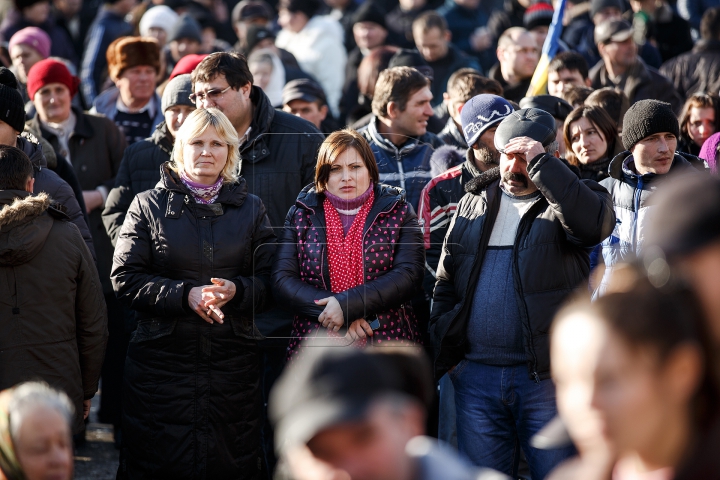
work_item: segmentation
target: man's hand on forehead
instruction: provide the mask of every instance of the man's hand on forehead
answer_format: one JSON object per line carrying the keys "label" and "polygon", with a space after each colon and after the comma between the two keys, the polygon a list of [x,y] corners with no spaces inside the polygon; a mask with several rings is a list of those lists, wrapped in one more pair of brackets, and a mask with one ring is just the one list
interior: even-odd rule
{"label": "man's hand on forehead", "polygon": [[507,156],[511,155],[522,157],[527,161],[529,161],[541,154],[545,153],[545,150],[541,143],[532,139],[532,138],[523,136],[514,138],[509,141],[503,150],[503,153]]}

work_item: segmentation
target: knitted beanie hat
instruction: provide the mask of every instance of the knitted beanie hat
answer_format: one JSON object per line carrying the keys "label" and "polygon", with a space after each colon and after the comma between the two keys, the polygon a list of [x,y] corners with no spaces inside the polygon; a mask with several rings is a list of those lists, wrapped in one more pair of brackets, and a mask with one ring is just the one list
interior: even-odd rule
{"label": "knitted beanie hat", "polygon": [[22,29],[16,32],[10,39],[8,46],[9,51],[16,45],[27,45],[38,51],[43,58],[49,58],[51,51],[51,40],[48,34],[40,28],[31,26]]}
{"label": "knitted beanie hat", "polygon": [[668,132],[673,134],[679,138],[679,124],[676,116],[672,109],[670,104],[656,100],[640,100],[632,105],[625,114],[623,121],[623,128],[622,139],[624,147],[628,150],[644,138],[657,133]]}
{"label": "knitted beanie hat", "polygon": [[181,74],[169,81],[163,93],[161,104],[161,109],[163,113],[169,108],[178,105],[185,105],[195,108],[195,104],[191,102],[189,97],[192,92],[192,83],[190,74]]}
{"label": "knitted beanie hat", "polygon": [[109,77],[114,81],[117,80],[124,70],[138,66],[152,66],[159,74],[160,68],[160,50],[157,42],[154,38],[125,36],[118,38],[110,44],[106,53],[108,64]]}
{"label": "knitted beanie hat", "polygon": [[523,16],[523,24],[526,29],[531,30],[539,26],[549,26],[551,25],[554,12],[553,6],[548,3],[543,2],[539,2],[527,8]]}
{"label": "knitted beanie hat", "polygon": [[28,73],[27,89],[30,100],[33,100],[36,92],[45,86],[52,83],[60,83],[64,85],[69,89],[71,97],[76,93],[80,82],[78,78],[72,75],[65,64],[60,61],[50,58],[37,62]]}
{"label": "knitted beanie hat", "polygon": [[366,1],[356,11],[352,18],[352,22],[353,24],[361,22],[370,22],[375,23],[386,29],[385,13],[373,2]]}
{"label": "knitted beanie hat", "polygon": [[478,138],[489,128],[498,123],[513,112],[513,108],[507,100],[499,96],[490,94],[481,94],[475,96],[465,103],[460,113],[462,130],[468,146],[472,146],[476,143]]}
{"label": "knitted beanie hat", "polygon": [[590,13],[591,18],[601,11],[606,8],[617,8],[622,13],[625,9],[621,0],[591,0]]}
{"label": "knitted beanie hat", "polygon": [[187,14],[183,14],[176,22],[173,28],[169,31],[167,41],[168,43],[174,41],[185,39],[190,39],[195,40],[200,44],[202,41],[202,28],[196,19]]}
{"label": "knitted beanie hat", "polygon": [[139,28],[141,36],[148,36],[151,28],[160,28],[168,32],[172,30],[179,18],[178,14],[166,5],[158,5],[147,10],[140,19]]}
{"label": "knitted beanie hat", "polygon": [[21,95],[18,90],[18,84],[15,76],[10,70],[4,67],[0,67],[0,120],[6,123],[18,132],[22,132],[24,128],[25,116],[24,102]]}

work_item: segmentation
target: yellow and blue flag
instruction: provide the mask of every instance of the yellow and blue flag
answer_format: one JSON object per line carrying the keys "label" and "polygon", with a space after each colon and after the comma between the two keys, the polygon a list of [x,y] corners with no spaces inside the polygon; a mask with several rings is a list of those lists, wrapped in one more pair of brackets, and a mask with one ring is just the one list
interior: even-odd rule
{"label": "yellow and blue flag", "polygon": [[549,64],[557,53],[562,32],[563,26],[563,18],[566,4],[566,0],[560,0],[559,4],[554,12],[552,22],[549,28],[547,36],[543,45],[541,57],[533,75],[530,86],[528,89],[526,96],[535,96],[547,93],[548,71]]}

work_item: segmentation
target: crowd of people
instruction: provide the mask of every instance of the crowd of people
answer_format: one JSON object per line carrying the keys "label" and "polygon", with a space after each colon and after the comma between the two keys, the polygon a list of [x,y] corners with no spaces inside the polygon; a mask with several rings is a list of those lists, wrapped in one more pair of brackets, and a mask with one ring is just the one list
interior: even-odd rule
{"label": "crowd of people", "polygon": [[[720,0],[695,0],[270,0],[18,0],[0,9],[0,294],[0,480],[72,479],[74,449],[83,444],[92,400],[101,390],[98,419],[113,426],[119,479],[439,480],[492,479],[688,480],[720,478],[720,297],[716,290],[720,268]],[[562,27],[557,53],[548,64],[546,93],[531,94],[548,30]],[[551,26],[561,2],[566,14]]]}

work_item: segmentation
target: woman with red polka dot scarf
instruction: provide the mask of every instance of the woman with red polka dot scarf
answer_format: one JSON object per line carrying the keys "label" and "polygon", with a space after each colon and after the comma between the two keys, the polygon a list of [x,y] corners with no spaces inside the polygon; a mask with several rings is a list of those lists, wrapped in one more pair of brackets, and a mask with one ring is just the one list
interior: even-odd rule
{"label": "woman with red polka dot scarf", "polygon": [[355,131],[343,130],[332,133],[321,146],[316,167],[315,182],[302,190],[286,218],[284,230],[280,231],[273,272],[274,296],[282,304],[289,305],[295,315],[288,355],[291,360],[305,346],[322,345],[352,345],[359,347],[395,344],[417,344],[421,339],[410,301],[422,283],[424,268],[423,238],[414,209],[405,201],[405,192],[401,189],[379,183],[377,164],[367,141]]}

